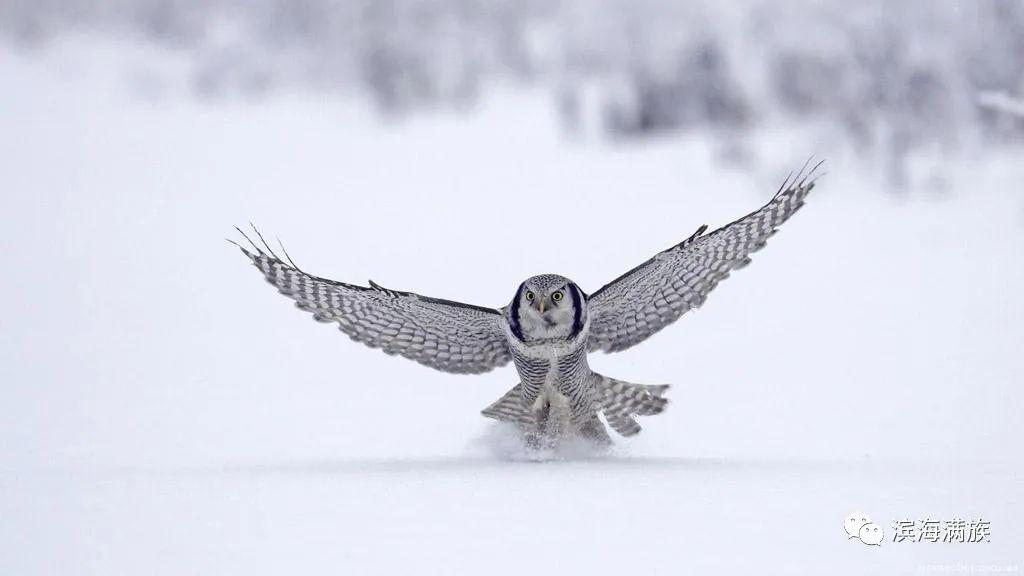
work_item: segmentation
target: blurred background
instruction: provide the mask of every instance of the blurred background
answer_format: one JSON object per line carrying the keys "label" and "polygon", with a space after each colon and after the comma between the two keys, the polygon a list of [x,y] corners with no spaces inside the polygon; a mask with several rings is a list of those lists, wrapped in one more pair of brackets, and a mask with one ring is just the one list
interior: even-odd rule
{"label": "blurred background", "polygon": [[[900,573],[1020,565],[1021,522],[1024,305],[1024,4],[1016,0],[816,2],[397,0],[0,0],[0,553],[2,574],[220,573],[516,573],[566,563],[591,572],[679,573],[680,566],[717,573]],[[316,275],[499,307],[530,274],[561,272],[590,292],[707,223],[714,228],[758,207],[809,158],[825,159],[824,176],[806,205],[747,267],[716,288],[705,305],[633,351],[589,358],[600,373],[642,383],[672,383],[672,406],[607,458],[531,463],[508,460],[496,429],[477,413],[516,382],[511,367],[476,377],[444,375],[358,345],[289,306],[224,239],[251,219]],[[992,542],[972,545],[884,544],[879,550],[846,540],[841,520],[860,509],[889,531],[892,519],[990,518]],[[559,546],[536,546],[538,520],[557,526]]]}
{"label": "blurred background", "polygon": [[[8,0],[0,6],[1,32],[10,49],[20,53],[45,51],[81,35],[121,40],[142,53],[120,70],[126,88],[142,98],[264,99],[295,90],[312,91],[328,98],[362,98],[382,117],[392,118],[448,110],[470,113],[500,87],[532,87],[544,92],[566,138],[640,141],[682,132],[713,140],[721,160],[741,165],[757,164],[762,154],[750,135],[770,129],[807,130],[805,137],[820,150],[840,147],[877,164],[891,191],[916,187],[939,192],[947,186],[941,166],[984,149],[1019,144],[1024,126],[1024,8],[1019,2],[1000,0],[919,2],[882,0],[856,3],[743,0],[734,3],[630,1],[600,3],[584,0],[506,2],[501,0],[384,1],[280,0]],[[172,71],[144,58],[159,55],[177,61]],[[913,172],[913,162],[923,157],[935,165]]]}

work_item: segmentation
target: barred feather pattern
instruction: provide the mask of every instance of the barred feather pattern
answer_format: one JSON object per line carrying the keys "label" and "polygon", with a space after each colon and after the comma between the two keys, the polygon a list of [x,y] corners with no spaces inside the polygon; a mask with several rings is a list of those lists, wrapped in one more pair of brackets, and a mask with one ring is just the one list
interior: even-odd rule
{"label": "barred feather pattern", "polygon": [[665,250],[592,294],[588,301],[591,318],[589,349],[610,352],[626,349],[646,339],[676,320],[686,312],[703,304],[709,292],[734,271],[750,263],[750,254],[762,248],[770,236],[803,205],[807,194],[815,187],[814,173],[820,162],[808,172],[786,180],[772,199],[763,208],[705,235],[706,226],[701,227],[687,239]]}
{"label": "barred feather pattern", "polygon": [[577,426],[594,415],[594,383],[596,376],[589,368],[586,357],[585,339],[579,338],[575,346],[554,358],[548,358],[532,356],[526,350],[528,346],[517,341],[513,343],[511,348],[515,365],[520,377],[520,389],[523,403],[527,406],[532,406],[537,399],[548,388],[566,397],[569,402],[571,419]]}
{"label": "barred feather pattern", "polygon": [[668,389],[669,385],[648,385],[636,384],[601,376],[598,388],[601,409],[609,425],[622,436],[629,437],[639,433],[642,429],[634,417],[638,415],[646,416],[660,414],[667,407],[668,400],[662,396]]}
{"label": "barred feather pattern", "polygon": [[591,371],[587,359],[587,349],[585,341],[581,339],[578,346],[569,353],[559,357],[557,361],[558,379],[557,389],[569,399],[572,419],[574,423],[578,425],[588,420],[595,415],[595,381],[598,375]]}
{"label": "barred feather pattern", "polygon": [[[552,335],[524,338],[521,317],[516,310],[523,286],[510,306],[498,310],[383,288],[372,281],[365,287],[320,278],[300,270],[285,252],[286,261],[277,256],[254,227],[263,249],[244,235],[253,248],[239,247],[270,283],[321,322],[334,322],[352,339],[445,372],[481,373],[514,361],[521,382],[482,412],[486,416],[518,424],[530,433],[563,433],[562,423],[598,442],[607,441],[607,432],[598,415],[602,413],[609,426],[623,436],[633,436],[642,430],[635,417],[661,413],[667,406],[666,385],[648,386],[607,378],[590,370],[586,354],[593,350],[618,351],[639,343],[704,302],[708,293],[733,270],[743,267],[772,234],[802,206],[808,193],[813,189],[815,168],[785,181],[771,201],[758,210],[707,235],[703,226],[682,242],[658,254],[587,297],[571,283],[573,310],[571,330],[562,325]],[[568,282],[562,276],[542,275],[530,280]]]}
{"label": "barred feather pattern", "polygon": [[482,411],[481,414],[487,417],[528,427],[536,422],[528,404],[524,401],[524,395],[521,384],[517,384],[500,398]]}
{"label": "barred feather pattern", "polygon": [[548,375],[551,370],[551,360],[544,358],[535,358],[525,354],[513,345],[511,349],[515,366],[520,378],[520,389],[524,403],[530,405],[539,396],[545,385]]}
{"label": "barred feather pattern", "polygon": [[282,261],[264,243],[265,251],[251,242],[253,250],[238,246],[279,292],[294,300],[298,308],[311,313],[316,320],[323,322],[336,322],[341,330],[354,340],[393,355],[397,354],[438,370],[454,373],[482,373],[508,363],[511,358],[504,328],[505,319],[499,310],[474,306],[387,289],[371,282],[369,287],[356,286],[313,276],[298,269],[293,263]]}
{"label": "barred feather pattern", "polygon": [[[638,434],[642,429],[635,417],[660,414],[666,407],[669,400],[663,397],[669,385],[650,385],[634,384],[592,373],[594,377],[595,395],[597,399],[592,407],[591,419],[600,411],[610,426],[621,435],[627,437]],[[520,382],[499,399],[482,411],[484,416],[529,428],[537,424],[522,384]]]}

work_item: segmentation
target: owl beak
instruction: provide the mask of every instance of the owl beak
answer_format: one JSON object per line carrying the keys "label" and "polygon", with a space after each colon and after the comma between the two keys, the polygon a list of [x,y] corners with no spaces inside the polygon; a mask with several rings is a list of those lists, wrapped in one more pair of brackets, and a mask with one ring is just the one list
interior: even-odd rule
{"label": "owl beak", "polygon": [[546,301],[546,298],[541,298],[539,299],[538,308],[539,312],[542,314],[544,313]]}

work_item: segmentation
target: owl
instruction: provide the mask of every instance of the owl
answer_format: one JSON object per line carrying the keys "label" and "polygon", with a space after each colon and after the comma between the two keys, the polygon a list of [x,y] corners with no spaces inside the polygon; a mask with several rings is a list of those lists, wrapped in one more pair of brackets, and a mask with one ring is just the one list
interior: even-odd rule
{"label": "owl", "polygon": [[444,372],[479,374],[513,362],[519,382],[481,413],[485,416],[514,424],[527,446],[551,446],[569,437],[604,445],[611,443],[608,427],[624,437],[636,435],[641,429],[636,417],[660,414],[666,407],[668,385],[643,385],[605,376],[590,369],[587,356],[594,351],[615,352],[635,346],[703,303],[711,290],[732,272],[748,264],[751,256],[803,203],[815,184],[814,174],[820,163],[807,172],[788,177],[770,201],[761,208],[710,233],[704,225],[681,242],[666,249],[590,294],[570,279],[556,274],[535,275],[519,284],[509,305],[499,308],[484,307],[385,288],[370,280],[367,287],[322,278],[300,270],[281,245],[282,260],[254,227],[260,246],[238,229],[250,247],[233,242],[273,286],[320,322],[335,323],[351,339]]}

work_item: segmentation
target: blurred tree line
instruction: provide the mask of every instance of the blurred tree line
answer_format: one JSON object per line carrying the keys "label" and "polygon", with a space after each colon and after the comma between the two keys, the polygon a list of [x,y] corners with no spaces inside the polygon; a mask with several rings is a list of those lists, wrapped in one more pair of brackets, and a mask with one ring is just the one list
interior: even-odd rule
{"label": "blurred tree line", "polygon": [[[917,149],[955,150],[965,146],[1019,142],[1024,133],[1024,119],[1016,106],[1024,95],[1024,2],[1017,0],[867,0],[863,2],[774,0],[675,2],[649,0],[182,0],[6,0],[0,4],[0,33],[23,44],[39,44],[71,29],[125,34],[188,51],[193,63],[193,85],[200,94],[266,91],[283,84],[302,83],[326,90],[367,94],[384,114],[400,114],[437,106],[467,107],[480,98],[490,83],[520,82],[550,87],[568,132],[589,130],[613,138],[637,138],[668,131],[703,130],[739,141],[747,131],[776,122],[807,122],[849,142],[859,152],[879,154],[889,162],[893,183],[900,183],[906,156]],[[985,105],[998,100],[1009,106]]]}

